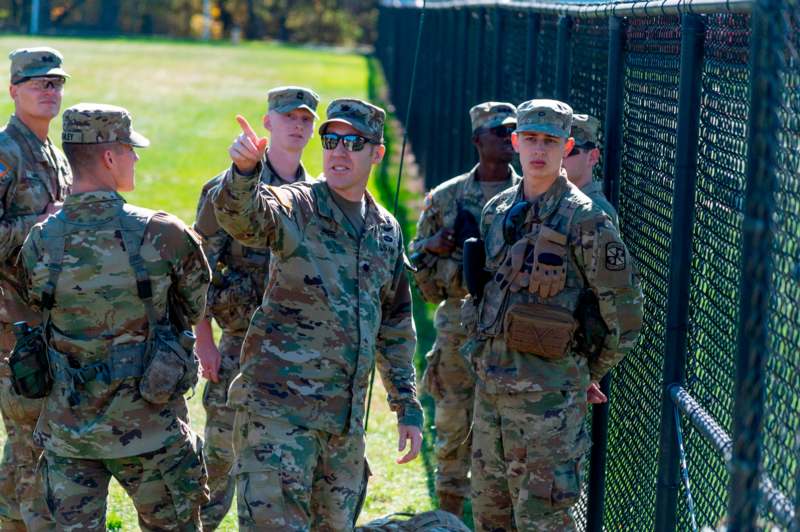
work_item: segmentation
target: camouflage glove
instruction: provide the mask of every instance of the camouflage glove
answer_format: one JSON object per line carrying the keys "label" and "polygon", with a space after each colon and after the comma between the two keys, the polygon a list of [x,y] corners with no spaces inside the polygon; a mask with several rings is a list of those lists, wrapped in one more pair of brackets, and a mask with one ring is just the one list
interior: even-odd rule
{"label": "camouflage glove", "polygon": [[543,226],[536,241],[532,272],[530,277],[529,292],[538,294],[542,299],[554,296],[564,289],[566,280],[566,268],[567,240],[566,236],[548,227]]}

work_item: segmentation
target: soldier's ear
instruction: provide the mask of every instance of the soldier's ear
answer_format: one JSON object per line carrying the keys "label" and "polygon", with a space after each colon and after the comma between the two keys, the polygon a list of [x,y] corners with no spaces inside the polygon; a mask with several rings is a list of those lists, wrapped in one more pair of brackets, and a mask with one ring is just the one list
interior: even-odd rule
{"label": "soldier's ear", "polygon": [[266,113],[263,118],[263,125],[265,129],[271,132],[271,121],[269,113]]}
{"label": "soldier's ear", "polygon": [[593,166],[599,162],[600,158],[600,153],[599,149],[595,147],[590,151],[589,156],[589,161],[592,166]]}
{"label": "soldier's ear", "polygon": [[512,146],[516,152],[519,152],[519,136],[517,132],[512,132],[511,137]]}
{"label": "soldier's ear", "polygon": [[375,146],[372,152],[371,164],[375,165],[379,164],[382,160],[385,154],[386,149],[384,144],[380,144]]}
{"label": "soldier's ear", "polygon": [[565,157],[571,152],[575,145],[575,141],[573,137],[568,137],[565,142],[563,154],[563,158],[567,158]]}

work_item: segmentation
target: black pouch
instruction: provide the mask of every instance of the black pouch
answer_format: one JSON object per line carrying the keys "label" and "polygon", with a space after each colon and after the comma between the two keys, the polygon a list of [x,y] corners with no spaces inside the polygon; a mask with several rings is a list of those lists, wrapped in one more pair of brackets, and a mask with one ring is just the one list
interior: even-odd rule
{"label": "black pouch", "polygon": [[144,399],[154,404],[164,404],[180,396],[197,385],[200,365],[194,350],[195,336],[189,331],[183,331],[179,336],[171,326],[158,326],[155,330],[149,352],[148,360],[139,384],[139,391]]}
{"label": "black pouch", "polygon": [[35,399],[46,397],[51,391],[53,384],[47,353],[47,347],[43,337],[42,326],[31,327],[25,322],[16,322],[14,326],[14,332],[17,340],[9,360],[13,388],[16,393],[26,398]]}

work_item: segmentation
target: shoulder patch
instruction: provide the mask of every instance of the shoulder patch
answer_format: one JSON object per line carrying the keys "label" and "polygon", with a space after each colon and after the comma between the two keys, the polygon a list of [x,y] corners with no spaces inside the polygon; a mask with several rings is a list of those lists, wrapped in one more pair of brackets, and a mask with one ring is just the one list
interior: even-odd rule
{"label": "shoulder patch", "polygon": [[612,271],[621,271],[625,269],[627,261],[625,248],[621,243],[615,242],[609,242],[606,244],[605,255],[605,265],[607,270]]}

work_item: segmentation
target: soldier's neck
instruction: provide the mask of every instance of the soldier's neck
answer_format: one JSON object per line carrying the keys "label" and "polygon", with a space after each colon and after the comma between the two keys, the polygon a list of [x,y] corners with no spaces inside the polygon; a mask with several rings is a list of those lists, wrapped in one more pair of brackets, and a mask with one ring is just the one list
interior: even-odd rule
{"label": "soldier's neck", "polygon": [[553,184],[558,176],[557,174],[551,177],[543,177],[539,176],[533,177],[525,176],[523,180],[523,189],[524,199],[528,201],[534,201],[543,195]]}
{"label": "soldier's neck", "polygon": [[35,117],[18,109],[15,112],[16,117],[27,127],[31,130],[38,139],[43,143],[47,140],[51,119]]}
{"label": "soldier's neck", "polygon": [[303,152],[291,152],[275,149],[268,149],[267,154],[267,158],[271,166],[282,180],[290,183],[295,181],[298,169],[300,165],[300,159]]}
{"label": "soldier's neck", "polygon": [[74,172],[73,179],[72,194],[101,191],[112,192],[118,192],[117,188],[111,177],[104,176],[100,173],[89,170]]}
{"label": "soldier's neck", "polygon": [[569,181],[573,183],[577,188],[582,189],[589,185],[592,181],[592,174],[588,174],[584,176],[580,176],[573,178],[573,176],[568,176]]}
{"label": "soldier's neck", "polygon": [[476,180],[486,182],[496,182],[505,181],[509,178],[510,172],[508,163],[493,160],[481,159],[476,170]]}

